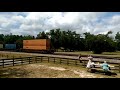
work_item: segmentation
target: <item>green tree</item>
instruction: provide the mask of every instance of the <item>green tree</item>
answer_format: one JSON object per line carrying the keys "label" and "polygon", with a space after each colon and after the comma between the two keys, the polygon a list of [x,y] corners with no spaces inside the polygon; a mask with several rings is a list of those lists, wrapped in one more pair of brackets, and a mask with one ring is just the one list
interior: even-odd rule
{"label": "green tree", "polygon": [[100,54],[105,51],[108,52],[112,52],[116,50],[116,44],[113,39],[108,36],[108,35],[113,33],[109,32],[108,33],[104,35],[105,34],[99,34],[95,36],[93,46],[92,44],[93,48],[92,46],[93,50],[93,52],[99,54]]}
{"label": "green tree", "polygon": [[116,46],[117,50],[119,50],[120,52],[120,33],[118,31],[115,37],[115,38],[117,45]]}
{"label": "green tree", "polygon": [[37,35],[36,39],[48,39],[48,35],[43,31],[41,32]]}
{"label": "green tree", "polygon": [[89,51],[93,50],[93,46],[92,48],[94,40],[94,35],[92,34],[89,33],[91,32],[86,32],[85,34],[84,32],[85,38],[85,46],[86,50],[90,50]]}

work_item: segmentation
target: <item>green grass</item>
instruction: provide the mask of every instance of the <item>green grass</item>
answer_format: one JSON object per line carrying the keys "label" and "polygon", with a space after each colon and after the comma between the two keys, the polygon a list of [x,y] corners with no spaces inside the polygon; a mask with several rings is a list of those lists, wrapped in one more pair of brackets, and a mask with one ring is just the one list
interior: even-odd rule
{"label": "green grass", "polygon": [[71,54],[75,54],[88,55],[101,56],[114,57],[116,57],[120,58],[120,51],[114,52],[104,52],[101,54],[95,54],[91,51],[80,51],[78,52],[54,52],[56,53],[60,53]]}
{"label": "green grass", "polygon": [[23,54],[19,54],[11,53],[1,53],[0,56],[0,58],[13,58],[14,56],[14,58],[27,57],[31,56],[32,55],[27,55],[27,56]]}
{"label": "green grass", "polygon": [[[101,73],[93,73],[87,72],[87,69],[79,63],[79,61],[77,62],[78,66],[77,64],[76,66],[74,61],[70,62],[72,63],[68,65],[66,64],[66,60],[61,61],[65,63],[61,63],[61,65],[58,58],[58,60],[56,59],[57,62],[54,63],[53,61],[55,60],[50,60],[48,64],[47,58],[44,58],[43,62],[41,63],[37,63],[25,65],[16,66],[12,67],[0,68],[0,78],[95,78],[93,77],[98,78],[119,78],[120,76],[120,74],[117,72],[118,75],[116,76],[110,76],[104,75]],[[50,69],[50,67],[61,68],[67,69],[65,71]],[[73,72],[75,71],[76,73]]]}
{"label": "green grass", "polygon": [[[26,77],[35,78],[39,77],[42,78],[47,78],[45,77],[49,78],[48,77],[52,78],[56,77],[60,78],[58,77],[65,78],[80,78],[82,77],[77,74],[74,74],[73,72],[74,70],[80,72],[84,72],[86,76],[85,79],[87,76],[88,75],[92,75],[96,77],[97,78],[120,78],[120,75],[117,70],[117,74],[119,75],[115,76],[107,76],[100,73],[91,73],[87,72],[86,68],[79,64],[80,65],[75,65],[75,63],[73,62],[71,63],[74,63],[69,65],[61,63],[60,65],[59,61],[54,63],[54,62],[50,60],[49,64],[47,60],[46,61],[46,62],[32,64],[17,66],[5,68],[0,68],[0,77],[3,78],[17,78],[15,77],[21,78],[25,78],[23,77],[28,78]],[[83,51],[81,52],[62,52],[65,53],[79,54],[86,55],[90,54],[93,55],[107,55],[107,57],[109,53],[109,56],[113,56],[118,55],[120,58],[120,52],[105,52],[102,54],[93,54],[92,52],[88,51]],[[45,68],[38,67],[36,66],[39,66],[40,65],[45,65],[47,67],[61,67],[67,69],[66,71],[60,71],[52,70]],[[26,57],[26,55],[20,54],[11,54],[13,53],[6,54],[6,53],[3,55],[8,55],[10,57],[14,57],[12,56],[17,57]],[[29,66],[32,65],[37,67],[37,68],[31,67]],[[65,61],[62,61],[66,63],[66,59]],[[1,53],[0,55],[1,57]],[[37,72],[37,76],[36,74]],[[27,69],[28,68],[30,69]],[[41,69],[38,69],[39,68]]]}
{"label": "green grass", "polygon": [[117,52],[104,52],[101,54],[106,55],[120,55],[120,51],[115,51]]}

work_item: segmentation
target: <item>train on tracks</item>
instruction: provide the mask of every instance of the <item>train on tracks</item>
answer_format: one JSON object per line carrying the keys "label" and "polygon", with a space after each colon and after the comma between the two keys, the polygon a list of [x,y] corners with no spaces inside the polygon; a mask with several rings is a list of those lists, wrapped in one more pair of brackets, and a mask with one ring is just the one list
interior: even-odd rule
{"label": "train on tracks", "polygon": [[50,39],[32,39],[30,40],[23,40],[22,48],[17,47],[17,44],[0,44],[0,50],[3,51],[9,51],[24,52],[28,52],[35,53],[33,52],[38,53],[52,53],[53,54],[54,53],[54,49],[51,48],[51,43]]}

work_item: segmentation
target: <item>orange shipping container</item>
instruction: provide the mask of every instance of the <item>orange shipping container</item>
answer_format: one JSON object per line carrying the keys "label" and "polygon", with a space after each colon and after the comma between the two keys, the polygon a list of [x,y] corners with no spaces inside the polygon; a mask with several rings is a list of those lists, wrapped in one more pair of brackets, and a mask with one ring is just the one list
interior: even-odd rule
{"label": "orange shipping container", "polygon": [[48,39],[36,39],[34,40],[23,40],[23,49],[27,49],[40,50],[46,50],[50,49],[50,40]]}
{"label": "orange shipping container", "polygon": [[23,40],[23,46],[49,46],[50,40],[48,39],[37,39],[33,40]]}
{"label": "orange shipping container", "polygon": [[46,42],[47,45],[46,46],[50,48],[50,40]]}
{"label": "orange shipping container", "polygon": [[27,49],[38,50],[45,50],[50,49],[48,47],[44,46],[23,46],[23,49]]}

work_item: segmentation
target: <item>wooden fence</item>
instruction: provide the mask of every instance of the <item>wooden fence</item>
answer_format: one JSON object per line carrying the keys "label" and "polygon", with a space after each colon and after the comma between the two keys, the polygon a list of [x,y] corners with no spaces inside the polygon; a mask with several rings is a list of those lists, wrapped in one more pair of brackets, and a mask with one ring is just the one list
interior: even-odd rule
{"label": "wooden fence", "polygon": [[[75,58],[70,58],[56,57],[50,56],[52,57],[48,56],[35,56],[31,57],[24,57],[16,58],[12,57],[14,58],[0,59],[0,67],[4,67],[2,68],[10,66],[22,65],[27,64],[38,63],[45,62],[45,61],[49,63],[50,62],[62,64],[67,64],[68,65],[72,64],[77,65],[81,65],[86,66],[86,65],[88,61],[87,59],[82,59],[82,64],[81,61],[79,59]],[[107,62],[111,64],[116,64],[114,71],[115,70],[119,70],[120,73],[120,59],[119,61],[115,60],[108,60]],[[103,62],[103,60],[95,59],[94,62]]]}
{"label": "wooden fence", "polygon": [[4,67],[3,68],[8,66],[12,66],[25,64],[38,63],[47,61],[49,64],[49,62],[58,63],[63,64],[61,63],[66,63],[67,65],[72,64],[78,65],[79,63],[79,61],[75,59],[63,58],[57,57],[53,57],[39,56],[35,56],[31,57],[27,57],[13,58],[0,59],[0,67]]}

